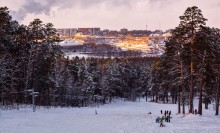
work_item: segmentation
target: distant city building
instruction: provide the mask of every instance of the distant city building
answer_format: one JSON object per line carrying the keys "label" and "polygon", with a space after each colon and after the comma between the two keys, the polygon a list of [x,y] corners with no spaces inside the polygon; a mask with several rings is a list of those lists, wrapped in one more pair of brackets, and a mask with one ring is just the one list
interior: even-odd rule
{"label": "distant city building", "polygon": [[153,34],[163,34],[163,31],[161,30],[157,30],[153,31]]}
{"label": "distant city building", "polygon": [[115,37],[119,36],[119,32],[115,30],[110,30],[108,34],[111,36],[115,36]]}
{"label": "distant city building", "polygon": [[93,28],[93,35],[98,35],[100,31],[100,28]]}
{"label": "distant city building", "polygon": [[106,29],[102,31],[103,35],[107,35],[110,31],[107,29]]}
{"label": "distant city building", "polygon": [[128,33],[133,36],[140,36],[138,37],[142,36],[146,36],[151,34],[151,31],[143,30],[131,30],[133,31],[129,31]]}
{"label": "distant city building", "polygon": [[100,31],[100,28],[78,28],[77,32],[80,33],[84,34],[85,35],[98,35]]}
{"label": "distant city building", "polygon": [[64,36],[68,37],[75,36],[77,32],[77,29],[75,28],[59,28],[61,29],[57,29],[57,31],[60,36]]}
{"label": "distant city building", "polygon": [[127,31],[129,30],[124,28],[120,30],[121,34],[122,32],[123,34],[129,32]]}

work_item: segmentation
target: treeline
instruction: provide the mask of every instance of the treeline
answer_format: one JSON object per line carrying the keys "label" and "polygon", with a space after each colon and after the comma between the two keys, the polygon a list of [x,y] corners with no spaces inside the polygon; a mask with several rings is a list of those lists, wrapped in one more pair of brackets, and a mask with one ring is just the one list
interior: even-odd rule
{"label": "treeline", "polygon": [[[178,103],[178,113],[186,114],[185,106],[189,106],[189,113],[193,113],[196,108],[201,116],[202,114],[202,103],[206,104],[205,105],[205,109],[208,109],[208,105],[212,102],[215,102],[216,115],[220,114],[219,113],[220,73],[220,30],[216,28],[211,28],[207,26],[205,22],[208,20],[203,17],[201,10],[194,6],[194,7],[188,7],[183,16],[180,16],[180,24],[176,28],[171,31],[172,37],[170,37],[166,43],[166,50],[162,57],[156,62],[154,64],[152,72],[152,91],[156,98],[156,102],[160,97],[165,103],[168,99],[168,93],[173,97],[172,103]],[[193,100],[194,102],[195,97],[199,99],[198,105],[194,105]]]}
{"label": "treeline", "polygon": [[135,101],[137,97],[142,96],[143,92],[145,92],[149,86],[150,78],[151,65],[154,59],[152,58],[137,58],[123,59],[113,58],[115,59],[107,58],[100,59],[98,58],[80,58],[76,57],[70,60],[65,58],[58,59],[54,67],[54,72],[52,76],[52,80],[55,84],[54,92],[51,96],[50,103],[55,106],[64,106],[83,107],[96,102],[100,102],[104,104],[107,102],[111,102],[112,97],[119,97],[124,98],[128,100]]}

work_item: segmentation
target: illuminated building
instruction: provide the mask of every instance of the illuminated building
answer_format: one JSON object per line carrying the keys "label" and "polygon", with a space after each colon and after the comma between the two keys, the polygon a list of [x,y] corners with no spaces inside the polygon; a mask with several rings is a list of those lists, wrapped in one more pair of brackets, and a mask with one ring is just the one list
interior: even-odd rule
{"label": "illuminated building", "polygon": [[77,32],[80,33],[84,34],[85,35],[98,35],[100,31],[100,28],[78,28]]}
{"label": "illuminated building", "polygon": [[75,28],[59,28],[61,29],[57,29],[57,31],[60,36],[69,37],[75,36],[77,32],[77,29]]}

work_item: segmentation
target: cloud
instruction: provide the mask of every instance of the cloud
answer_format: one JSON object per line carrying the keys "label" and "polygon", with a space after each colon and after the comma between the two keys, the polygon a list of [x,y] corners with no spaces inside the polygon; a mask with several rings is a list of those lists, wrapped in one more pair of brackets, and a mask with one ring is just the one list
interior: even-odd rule
{"label": "cloud", "polygon": [[[52,0],[42,1],[43,0],[36,2],[38,1],[32,0],[26,0],[22,6],[18,11],[14,12],[14,15],[17,20],[19,20],[19,21],[24,19],[29,13],[37,15],[38,14],[45,13],[43,14],[49,15],[50,11],[54,4]],[[54,0],[55,4],[58,0]]]}
{"label": "cloud", "polygon": [[[174,1],[172,0],[148,0],[148,1],[151,6],[156,6],[163,7],[170,6],[173,2],[174,4]],[[175,3],[176,2],[180,0],[175,0]]]}
{"label": "cloud", "polygon": [[85,9],[89,8],[93,6],[97,6],[103,4],[105,4],[112,7],[127,6],[131,6],[131,4],[136,2],[139,1],[144,1],[142,0],[67,0],[63,1],[59,0],[25,0],[24,4],[22,5],[18,11],[13,11],[13,16],[19,21],[24,20],[24,19],[27,15],[28,14],[34,14],[36,15],[44,13],[44,14],[49,15],[50,15],[50,12],[53,7],[58,7],[58,9],[69,8],[79,7],[83,9]]}
{"label": "cloud", "polygon": [[145,25],[148,25],[149,29],[157,29],[161,27],[163,29],[168,29],[177,26],[179,22],[179,16],[183,14],[186,8],[192,6],[198,6],[202,10],[205,17],[209,19],[208,24],[216,27],[220,27],[219,16],[218,14],[220,9],[219,8],[220,4],[219,0],[215,0],[208,2],[205,0],[153,0],[21,0],[17,1],[13,0],[3,0],[13,11],[11,13],[14,19],[18,20],[20,23],[27,24],[37,16],[44,22],[51,22],[57,27],[82,27],[97,26],[105,28],[114,29],[119,29],[123,27],[131,29],[145,29]]}

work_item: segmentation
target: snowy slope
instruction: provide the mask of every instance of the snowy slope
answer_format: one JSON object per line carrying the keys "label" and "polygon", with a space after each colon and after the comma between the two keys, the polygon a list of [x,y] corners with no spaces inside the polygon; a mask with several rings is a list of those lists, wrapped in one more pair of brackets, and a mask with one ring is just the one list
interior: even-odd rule
{"label": "snowy slope", "polygon": [[[144,98],[141,102],[127,102],[116,100],[113,103],[102,106],[97,107],[79,108],[58,108],[46,109],[42,108],[37,110],[35,113],[31,112],[31,109],[24,109],[8,111],[1,111],[0,120],[0,133],[163,133],[220,133],[220,128],[219,124],[220,122],[220,116],[214,116],[214,112],[212,108],[209,110],[204,111],[204,116],[201,116],[188,114],[184,116],[182,115],[176,115],[177,109],[177,105],[171,104],[160,104],[148,102],[144,102]],[[159,127],[159,123],[155,123],[155,118],[160,115],[160,109],[171,110],[172,112],[171,117],[172,115],[171,123],[165,123],[166,127]],[[98,114],[95,114],[95,110],[97,110]],[[153,114],[148,114],[150,112]]]}

